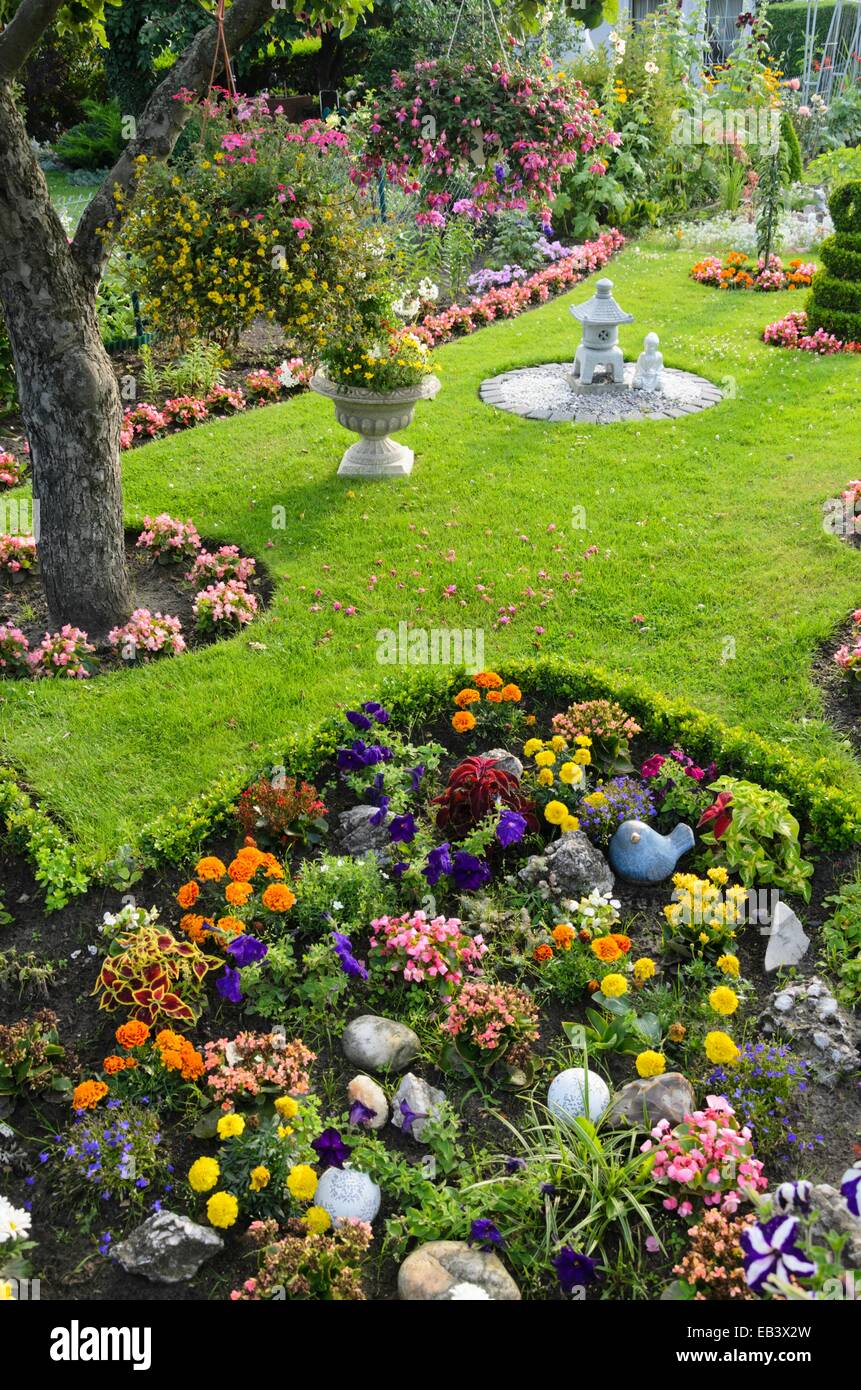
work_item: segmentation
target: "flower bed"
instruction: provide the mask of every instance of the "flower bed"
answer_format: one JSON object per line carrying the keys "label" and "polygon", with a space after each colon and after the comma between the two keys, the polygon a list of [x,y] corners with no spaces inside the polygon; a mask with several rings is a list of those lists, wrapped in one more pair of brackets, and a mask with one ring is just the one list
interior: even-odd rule
{"label": "flower bed", "polygon": [[744,289],[765,292],[783,290],[796,290],[810,286],[816,268],[814,262],[805,262],[800,258],[793,259],[784,264],[778,255],[769,256],[767,266],[764,258],[752,258],[744,252],[732,251],[722,259],[713,255],[698,261],[689,272],[693,280],[727,290]]}
{"label": "flower bed", "polygon": [[[808,1179],[827,1178],[842,1190],[843,1212],[857,1212],[861,1175],[851,1166],[852,1109],[786,1045],[765,1069],[743,1041],[763,1010],[762,937],[750,917],[751,892],[775,889],[804,911],[795,870],[810,858],[833,874],[841,865],[823,851],[825,786],[787,801],[776,785],[801,772],[776,760],[759,788],[738,775],[743,737],[632,686],[596,690],[599,676],[547,661],[474,676],[467,686],[440,677],[393,684],[389,696],[348,707],[267,770],[273,798],[254,785],[225,798],[218,839],[200,822],[205,851],[159,880],[151,876],[100,923],[102,892],[53,921],[50,1021],[0,982],[0,1087],[13,1097],[24,1154],[3,1193],[35,1247],[6,1241],[0,1265],[13,1253],[37,1270],[47,1220],[64,1231],[48,1282],[95,1253],[91,1297],[148,1292],[111,1258],[117,1243],[164,1206],[214,1227],[227,1241],[216,1272],[197,1275],[198,1295],[235,1298],[269,1299],[286,1278],[287,1298],[391,1298],[393,1259],[405,1294],[412,1249],[430,1239],[493,1253],[524,1298],[630,1297],[629,1269],[645,1260],[651,1289],[683,1280],[689,1297],[781,1298],[788,1273],[806,1298],[846,1272],[816,1223],[828,1217]],[[588,814],[622,780],[641,790],[634,808],[659,837],[684,813],[697,832],[689,859],[654,883],[601,888],[603,836],[591,832]],[[688,1098],[632,1130],[609,1120],[607,1087],[620,1103],[671,1071],[685,1074]],[[584,1061],[590,1069],[589,1097],[546,1116],[543,1107]],[[12,942],[21,949],[39,944],[43,919],[15,894]],[[578,845],[577,885],[547,873],[547,858]],[[95,940],[92,955],[57,961],[84,921]],[[66,1094],[68,1109],[39,1120],[48,1087]],[[719,1228],[733,1242],[719,1267],[711,1234]],[[770,751],[750,739],[745,774]],[[366,1038],[368,1014],[389,1020],[381,1034]],[[11,792],[3,803],[6,816],[27,814]],[[574,1117],[586,1103],[601,1137]],[[379,1049],[402,1048],[392,1073]],[[481,715],[465,728],[457,715],[473,708]],[[786,1126],[805,1142],[786,1151]],[[808,980],[813,963],[804,958],[795,977]],[[684,746],[666,730],[686,728]]]}
{"label": "flower bed", "polygon": [[808,331],[806,310],[791,311],[784,318],[766,326],[762,335],[763,341],[772,345],[791,348],[826,355],[831,355],[842,352],[853,353],[861,352],[861,342],[844,342],[819,327],[813,334]]}

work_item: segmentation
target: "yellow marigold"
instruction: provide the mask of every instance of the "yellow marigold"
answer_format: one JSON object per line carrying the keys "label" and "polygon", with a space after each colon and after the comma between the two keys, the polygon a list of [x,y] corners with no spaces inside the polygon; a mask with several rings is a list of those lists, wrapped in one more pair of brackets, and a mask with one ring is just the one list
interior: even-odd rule
{"label": "yellow marigold", "polygon": [[253,891],[251,884],[246,882],[230,882],[225,889],[225,900],[232,906],[241,906],[245,904]]}
{"label": "yellow marigold", "polygon": [[271,1175],[269,1169],[263,1165],[260,1165],[251,1170],[249,1186],[252,1191],[259,1192],[269,1185]]}
{"label": "yellow marigold", "polygon": [[704,1042],[704,1046],[707,1057],[714,1064],[732,1064],[736,1062],[740,1054],[738,1048],[731,1038],[723,1031],[716,1030],[707,1033]]}
{"label": "yellow marigold", "polygon": [[216,1160],[210,1157],[204,1156],[197,1159],[192,1165],[188,1173],[188,1180],[193,1190],[199,1193],[210,1191],[215,1185],[220,1175],[220,1167]]}
{"label": "yellow marigold", "polygon": [[537,775],[537,780],[539,785],[550,786],[554,784],[554,775],[551,769],[547,768],[542,768]]}
{"label": "yellow marigold", "polygon": [[74,1110],[80,1110],[94,1108],[103,1097],[108,1094],[109,1087],[101,1080],[88,1080],[79,1084],[73,1091],[72,1102]]}
{"label": "yellow marigold", "polygon": [[583,777],[582,767],[578,764],[569,760],[563,764],[559,770],[559,776],[561,781],[567,785],[572,785],[579,784]]}
{"label": "yellow marigold", "polygon": [[531,738],[524,743],[523,752],[526,757],[531,757],[542,749],[544,745],[542,740],[537,738]]}
{"label": "yellow marigold", "polygon": [[725,974],[734,978],[738,978],[740,970],[740,963],[738,957],[732,954],[724,954],[718,958],[717,963],[718,968]]}
{"label": "yellow marigold", "polygon": [[550,746],[554,751],[559,752],[567,747],[566,739],[561,735],[557,734],[552,737],[550,741]]}
{"label": "yellow marigold", "polygon": [[607,800],[607,796],[602,792],[596,791],[584,797],[584,803],[596,808],[603,806]]}
{"label": "yellow marigold", "polygon": [[504,685],[501,691],[502,700],[506,702],[519,702],[522,697],[522,693],[519,687],[513,683],[509,683]]}
{"label": "yellow marigold", "polygon": [[228,1138],[241,1136],[245,1129],[245,1121],[242,1115],[235,1112],[231,1112],[222,1116],[217,1123],[217,1129],[218,1137],[223,1140]]}
{"label": "yellow marigold", "polygon": [[322,1206],[312,1206],[306,1212],[302,1220],[312,1234],[323,1234],[331,1227],[331,1219],[329,1213]]}
{"label": "yellow marigold", "polygon": [[287,1186],[290,1193],[297,1201],[311,1201],[315,1194],[318,1180],[314,1169],[306,1164],[299,1164],[292,1168],[287,1179]]}
{"label": "yellow marigold", "polygon": [[568,833],[576,831],[580,829],[580,823],[578,818],[569,814],[561,823],[561,829],[564,833]]}
{"label": "yellow marigold", "polygon": [[503,684],[502,678],[495,672],[491,671],[484,671],[479,673],[475,677],[475,684],[481,689],[499,689]]}
{"label": "yellow marigold", "polygon": [[722,985],[715,988],[709,995],[709,1004],[713,1011],[724,1016],[728,1016],[734,1013],[739,1005],[738,996],[734,990],[727,986]]}
{"label": "yellow marigold", "polygon": [[575,737],[575,742],[579,747],[586,748],[590,748],[592,745],[592,738],[586,735],[582,734]]}
{"label": "yellow marigold", "polygon": [[560,923],[553,929],[551,934],[556,945],[566,951],[570,950],[576,934],[572,925],[567,923]]}
{"label": "yellow marigold", "polygon": [[226,867],[220,858],[213,856],[205,856],[199,860],[195,868],[195,876],[202,881],[211,880],[219,880],[225,876],[227,872]]}
{"label": "yellow marigold", "polygon": [[535,755],[535,764],[540,768],[549,767],[555,764],[556,760],[555,754],[549,750],[542,750]]}
{"label": "yellow marigold", "polygon": [[481,701],[481,696],[479,691],[468,687],[461,690],[454,698],[454,702],[461,710],[465,708],[470,704]]}
{"label": "yellow marigold", "polygon": [[635,980],[639,983],[643,983],[654,976],[656,972],[656,967],[655,962],[650,958],[644,957],[639,959],[634,963],[633,972]]}
{"label": "yellow marigold", "polygon": [[279,1140],[283,1141],[294,1133],[293,1126],[278,1125],[277,1133]]}
{"label": "yellow marigold", "polygon": [[591,754],[587,748],[579,748],[574,755],[574,762],[583,766],[591,765]]}
{"label": "yellow marigold", "polygon": [[148,1025],[138,1020],[132,1020],[121,1025],[116,1029],[115,1036],[117,1042],[122,1046],[129,1048],[140,1046],[149,1039],[150,1029]]}
{"label": "yellow marigold", "polygon": [[666,1062],[663,1054],[652,1050],[647,1050],[637,1055],[635,1063],[638,1074],[642,1079],[660,1075],[665,1072]]}
{"label": "yellow marigold", "polygon": [[296,1100],[288,1094],[275,1100],[275,1109],[280,1116],[284,1119],[292,1119],[299,1113],[299,1106]]}
{"label": "yellow marigold", "polygon": [[568,809],[563,803],[557,800],[551,800],[546,806],[544,810],[544,817],[551,825],[560,825],[569,814]]}
{"label": "yellow marigold", "polygon": [[463,710],[455,714],[451,720],[452,726],[457,733],[465,733],[470,731],[475,728],[476,722],[475,717],[467,710]]}
{"label": "yellow marigold", "polygon": [[266,888],[262,895],[263,906],[272,911],[282,912],[290,910],[295,903],[296,899],[295,895],[285,884],[273,883]]}
{"label": "yellow marigold", "polygon": [[176,895],[176,899],[180,907],[184,909],[188,909],[192,907],[198,898],[200,890],[198,884],[193,881],[189,881],[180,887]]}
{"label": "yellow marigold", "polygon": [[627,993],[628,986],[626,979],[621,975],[616,973],[612,973],[605,976],[601,982],[601,992],[608,998],[617,998]]}
{"label": "yellow marigold", "polygon": [[594,939],[591,943],[591,951],[601,960],[607,963],[611,963],[619,959],[622,953],[618,945],[612,936],[602,936]]}
{"label": "yellow marigold", "polygon": [[212,1225],[224,1229],[228,1228],[236,1222],[239,1210],[238,1201],[231,1193],[219,1192],[209,1198],[207,1205],[207,1215]]}

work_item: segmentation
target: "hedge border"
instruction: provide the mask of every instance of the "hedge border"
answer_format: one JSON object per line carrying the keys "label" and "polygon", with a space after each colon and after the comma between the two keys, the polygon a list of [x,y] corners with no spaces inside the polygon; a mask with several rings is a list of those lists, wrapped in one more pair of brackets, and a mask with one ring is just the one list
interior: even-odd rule
{"label": "hedge border", "polygon": [[[861,846],[861,799],[828,781],[839,769],[827,758],[809,759],[740,726],[730,725],[683,700],[663,696],[646,682],[593,665],[577,665],[558,657],[511,660],[498,668],[505,679],[518,683],[529,701],[563,704],[591,698],[613,698],[638,720],[647,736],[667,746],[677,742],[700,761],[714,758],[725,772],[754,780],[787,796],[811,846],[823,853]],[[237,798],[254,777],[278,765],[290,775],[312,779],[347,737],[342,715],[332,714],[308,729],[271,744],[261,757],[257,774],[237,771],[220,779],[184,808],[173,807],[142,830],[136,850],[147,868],[180,867],[196,856],[213,834],[230,826]],[[53,911],[101,880],[107,865],[94,865],[79,857],[73,842],[16,782],[12,769],[0,767],[0,820],[13,844],[33,864],[37,881],[46,889],[45,909]],[[466,670],[451,667],[386,678],[379,692],[398,726],[410,731],[417,724],[430,722],[451,707],[451,697],[467,678]]]}

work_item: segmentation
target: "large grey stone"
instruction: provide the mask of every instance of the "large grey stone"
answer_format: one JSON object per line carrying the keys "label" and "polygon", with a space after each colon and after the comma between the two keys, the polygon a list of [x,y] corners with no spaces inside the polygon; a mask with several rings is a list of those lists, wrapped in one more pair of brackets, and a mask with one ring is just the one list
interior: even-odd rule
{"label": "large grey stone", "polygon": [[605,857],[587,838],[582,831],[570,831],[548,845],[543,854],[530,856],[519,876],[528,886],[539,888],[544,896],[555,900],[570,899],[577,900],[595,890],[602,893],[613,891],[614,877]]}
{"label": "large grey stone", "polygon": [[403,1069],[419,1055],[420,1047],[419,1039],[412,1029],[400,1022],[376,1015],[362,1015],[352,1021],[343,1033],[342,1044],[344,1052],[350,1062],[374,1072]]}
{"label": "large grey stone", "polygon": [[810,945],[810,940],[806,935],[800,921],[794,912],[782,900],[778,900],[772,916],[765,958],[765,971],[770,972],[779,968],[797,964],[805,955]]}
{"label": "large grey stone", "polygon": [[780,1037],[809,1062],[812,1078],[832,1089],[842,1077],[854,1073],[859,1066],[858,1045],[858,1024],[852,1015],[839,1004],[824,981],[816,975],[806,980],[799,980],[782,985],[762,1013],[760,1023],[763,1034]]}
{"label": "large grey stone", "polygon": [[841,1252],[842,1263],[847,1268],[861,1271],[861,1220],[850,1212],[844,1198],[839,1190],[827,1184],[818,1184],[813,1188],[811,1206],[819,1214],[814,1227],[814,1237],[824,1242],[825,1233],[831,1232],[837,1235],[846,1235],[848,1239]]}
{"label": "large grey stone", "polygon": [[488,759],[492,759],[502,770],[519,781],[522,777],[523,771],[523,764],[517,757],[506,750],[501,748],[495,748],[481,755]]}
{"label": "large grey stone", "polygon": [[405,1258],[398,1275],[398,1295],[402,1301],[450,1301],[461,1298],[464,1284],[482,1290],[491,1301],[520,1301],[521,1295],[517,1285],[497,1255],[492,1252],[483,1252],[460,1241],[432,1241],[421,1246]]}
{"label": "large grey stone", "polygon": [[369,852],[384,848],[390,844],[390,838],[384,823],[385,815],[379,825],[371,824],[372,818],[379,812],[376,806],[359,805],[340,813],[336,838],[339,849],[345,854],[355,857],[362,857]]}
{"label": "large grey stone", "polygon": [[405,1103],[409,1111],[421,1118],[416,1118],[407,1132],[418,1142],[424,1142],[423,1135],[428,1119],[436,1116],[446,1098],[443,1091],[430,1085],[427,1081],[409,1072],[402,1079],[392,1101],[392,1124],[403,1130],[406,1118],[401,1109],[401,1104]]}
{"label": "large grey stone", "polygon": [[163,1210],[151,1216],[113,1248],[113,1256],[127,1273],[140,1275],[154,1282],[169,1284],[179,1283],[193,1278],[203,1263],[217,1253],[223,1246],[223,1241],[214,1229],[197,1224],[185,1215]]}
{"label": "large grey stone", "polygon": [[659,1076],[631,1081],[622,1087],[614,1097],[607,1113],[607,1123],[636,1125],[650,1130],[662,1119],[667,1119],[673,1127],[683,1122],[685,1117],[696,1109],[696,1096],[690,1083],[680,1072],[670,1072]]}

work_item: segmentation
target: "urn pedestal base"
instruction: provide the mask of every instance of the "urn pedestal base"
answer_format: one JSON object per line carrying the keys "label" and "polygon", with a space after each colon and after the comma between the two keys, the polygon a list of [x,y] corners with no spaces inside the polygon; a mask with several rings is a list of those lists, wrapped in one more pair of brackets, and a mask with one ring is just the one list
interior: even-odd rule
{"label": "urn pedestal base", "polygon": [[338,476],[361,476],[378,478],[407,476],[411,473],[414,462],[414,453],[411,449],[388,437],[379,439],[363,437],[345,451],[338,470]]}

